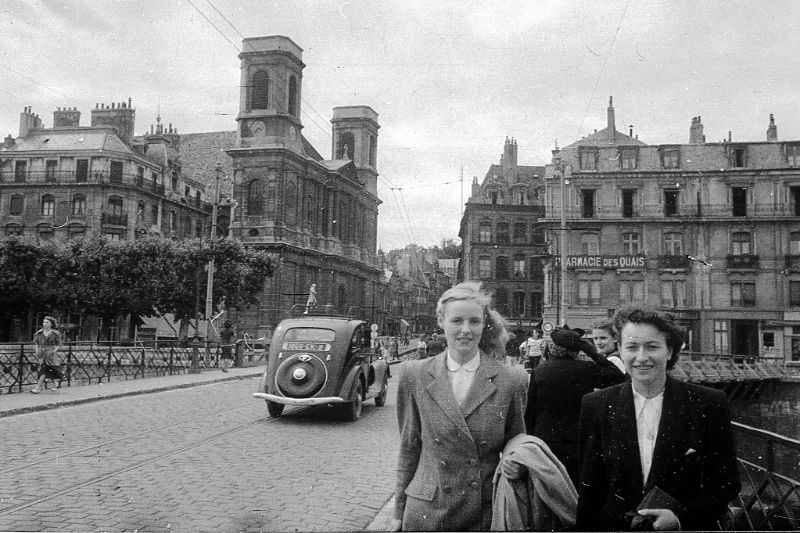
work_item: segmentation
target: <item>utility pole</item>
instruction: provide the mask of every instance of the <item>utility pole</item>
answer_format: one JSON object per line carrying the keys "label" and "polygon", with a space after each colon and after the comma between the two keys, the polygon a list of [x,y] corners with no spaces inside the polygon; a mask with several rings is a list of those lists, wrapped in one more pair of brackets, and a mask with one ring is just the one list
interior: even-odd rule
{"label": "utility pole", "polygon": [[213,253],[215,248],[214,244],[216,239],[217,227],[217,216],[219,199],[220,177],[222,173],[221,165],[218,162],[215,169],[216,178],[215,193],[212,211],[211,238],[211,246],[212,254],[207,267],[207,288],[205,306],[205,347],[208,348],[210,328],[210,318],[212,315],[213,291],[215,262]]}
{"label": "utility pole", "polygon": [[560,151],[557,147],[553,152],[553,160],[556,172],[558,172],[560,181],[560,271],[560,320],[562,325],[568,323],[567,314],[567,233],[565,207],[566,207],[565,196],[565,186],[566,182],[565,169],[560,155]]}
{"label": "utility pole", "polygon": [[460,178],[460,219],[463,218],[463,206],[464,202],[463,197],[463,180],[464,182],[463,166],[461,167]]}

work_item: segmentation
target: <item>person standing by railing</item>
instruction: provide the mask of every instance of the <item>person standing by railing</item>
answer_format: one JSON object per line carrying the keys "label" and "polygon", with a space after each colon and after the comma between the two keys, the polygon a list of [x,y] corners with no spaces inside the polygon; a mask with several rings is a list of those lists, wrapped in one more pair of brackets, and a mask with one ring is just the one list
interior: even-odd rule
{"label": "person standing by railing", "polygon": [[57,354],[62,345],[62,338],[60,333],[57,329],[57,323],[56,319],[50,316],[45,316],[42,322],[42,328],[35,333],[33,338],[36,348],[36,357],[39,365],[38,370],[38,381],[36,387],[29,392],[37,394],[41,391],[43,385],[46,389],[46,380],[49,379],[53,381],[58,380],[58,388],[63,380],[63,376],[60,370],[60,361]]}
{"label": "person standing by railing", "polygon": [[234,330],[230,321],[225,321],[223,329],[219,332],[221,352],[220,367],[223,372],[228,372],[228,369],[231,365],[233,359],[232,350],[234,343],[235,330]]}

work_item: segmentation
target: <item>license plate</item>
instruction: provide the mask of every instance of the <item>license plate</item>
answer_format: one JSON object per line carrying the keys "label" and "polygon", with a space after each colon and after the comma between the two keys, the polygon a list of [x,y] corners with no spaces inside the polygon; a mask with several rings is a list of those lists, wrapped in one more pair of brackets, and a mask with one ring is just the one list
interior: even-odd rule
{"label": "license plate", "polygon": [[319,351],[330,351],[330,345],[326,343],[300,342],[285,342],[283,346],[283,350],[296,350]]}

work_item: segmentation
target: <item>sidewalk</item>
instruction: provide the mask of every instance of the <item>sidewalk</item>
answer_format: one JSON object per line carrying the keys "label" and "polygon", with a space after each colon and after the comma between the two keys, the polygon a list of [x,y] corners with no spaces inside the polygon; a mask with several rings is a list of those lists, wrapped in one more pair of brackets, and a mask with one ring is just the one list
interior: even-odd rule
{"label": "sidewalk", "polygon": [[194,374],[190,373],[163,376],[123,381],[114,381],[94,384],[42,390],[40,394],[33,394],[26,392],[0,395],[0,418],[10,416],[107,399],[190,387],[224,381],[249,378],[259,376],[263,371],[264,365],[244,368],[231,368],[226,374],[219,370],[209,370]]}

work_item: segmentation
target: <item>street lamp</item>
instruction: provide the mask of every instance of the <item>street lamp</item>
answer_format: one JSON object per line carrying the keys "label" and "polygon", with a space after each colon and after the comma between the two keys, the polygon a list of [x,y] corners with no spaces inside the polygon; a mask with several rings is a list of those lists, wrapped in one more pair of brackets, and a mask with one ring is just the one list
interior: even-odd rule
{"label": "street lamp", "polygon": [[215,262],[214,255],[214,243],[216,238],[217,228],[217,215],[219,199],[220,178],[223,172],[221,166],[218,162],[215,168],[215,174],[216,180],[214,201],[212,209],[211,238],[211,247],[212,253],[208,263],[207,271],[207,286],[205,306],[205,347],[208,348],[209,336],[210,319],[212,312],[214,275]]}
{"label": "street lamp", "polygon": [[562,325],[567,323],[567,252],[567,232],[565,210],[565,175],[563,162],[561,161],[560,149],[556,148],[553,152],[553,159],[554,169],[557,173],[560,181],[560,281],[560,319]]}

